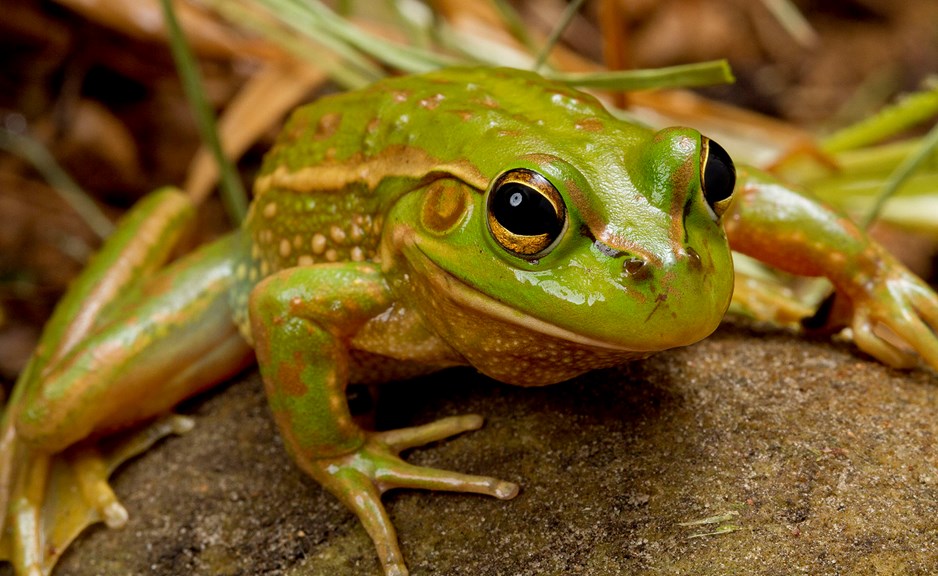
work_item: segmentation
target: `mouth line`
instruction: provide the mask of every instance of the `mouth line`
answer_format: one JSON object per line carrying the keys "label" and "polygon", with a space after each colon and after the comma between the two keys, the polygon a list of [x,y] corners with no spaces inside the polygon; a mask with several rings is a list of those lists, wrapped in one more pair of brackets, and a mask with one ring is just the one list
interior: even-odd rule
{"label": "mouth line", "polygon": [[548,336],[575,344],[601,350],[619,352],[647,352],[643,350],[625,347],[600,340],[591,338],[525,313],[483,293],[451,274],[434,262],[431,257],[414,245],[425,270],[425,276],[436,288],[449,296],[455,303],[475,311],[539,334]]}

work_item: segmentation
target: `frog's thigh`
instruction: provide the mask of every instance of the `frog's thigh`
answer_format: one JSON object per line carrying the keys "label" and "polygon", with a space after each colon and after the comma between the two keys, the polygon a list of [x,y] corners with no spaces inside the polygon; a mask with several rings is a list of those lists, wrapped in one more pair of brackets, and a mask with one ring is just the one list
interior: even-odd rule
{"label": "frog's thigh", "polygon": [[160,280],[173,288],[128,307],[120,316],[126,319],[108,326],[93,334],[58,363],[40,375],[40,385],[30,387],[15,424],[20,438],[33,446],[49,452],[57,452],[93,433],[104,433],[129,426],[166,412],[182,400],[221,381],[243,369],[253,358],[252,350],[239,334],[231,318],[228,293],[234,275],[218,273],[227,266],[225,259],[230,257],[220,249],[204,258],[171,270]]}
{"label": "frog's thigh", "polygon": [[295,268],[283,271],[266,279],[255,287],[250,298],[251,325],[258,361],[272,411],[288,448],[301,466],[310,459],[346,453],[360,446],[364,436],[351,419],[344,393],[349,373],[349,342],[365,322],[387,309],[390,303],[390,294],[378,267],[368,263],[345,263]]}

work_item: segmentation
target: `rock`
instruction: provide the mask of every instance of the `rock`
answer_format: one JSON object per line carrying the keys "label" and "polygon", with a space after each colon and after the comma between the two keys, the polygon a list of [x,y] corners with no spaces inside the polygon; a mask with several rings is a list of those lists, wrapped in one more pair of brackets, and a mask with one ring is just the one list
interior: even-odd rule
{"label": "rock", "polygon": [[[938,378],[930,370],[894,371],[857,352],[852,344],[809,341],[775,328],[734,320],[705,342],[615,369],[594,372],[559,386],[524,389],[501,385],[462,368],[382,388],[377,420],[382,429],[424,423],[442,416],[474,412],[488,419],[484,429],[410,452],[410,462],[496,476],[522,484],[522,493],[509,503],[472,495],[398,491],[384,497],[413,575],[477,575],[760,574],[932,574],[938,568]],[[381,574],[371,542],[355,518],[291,464],[275,431],[255,372],[181,409],[198,419],[195,431],[165,441],[115,474],[115,487],[132,517],[121,531],[97,527],[83,535],[59,564],[58,574],[246,575],[251,574]]]}

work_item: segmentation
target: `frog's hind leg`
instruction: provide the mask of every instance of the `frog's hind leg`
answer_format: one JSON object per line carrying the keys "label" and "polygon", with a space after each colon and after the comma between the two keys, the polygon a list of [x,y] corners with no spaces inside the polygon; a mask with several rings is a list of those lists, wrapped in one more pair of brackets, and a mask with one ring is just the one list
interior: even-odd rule
{"label": "frog's hind leg", "polygon": [[[228,242],[223,241],[200,252],[198,264],[187,258],[165,270],[145,290],[152,293],[121,313],[134,321],[110,324],[90,336],[44,375],[43,385],[24,392],[15,422],[17,436],[25,452],[53,456],[48,475],[48,487],[39,498],[28,499],[34,514],[35,536],[16,534],[13,543],[43,552],[13,549],[12,558],[42,558],[42,569],[47,572],[70,541],[88,525],[102,520],[118,526],[126,516],[106,480],[115,466],[174,428],[149,427],[135,433],[115,449],[98,452],[97,445],[112,441],[114,434],[166,413],[182,400],[235,374],[251,362],[253,353],[232,322],[227,292],[232,279]],[[28,509],[23,498],[35,492],[20,493],[16,511]],[[19,521],[13,531],[29,524]],[[29,483],[42,481],[34,474]]]}
{"label": "frog's hind leg", "polygon": [[[0,424],[0,490],[7,521],[0,540],[0,558],[10,560],[17,574],[48,574],[65,547],[88,525],[100,521],[119,526],[127,517],[106,481],[115,467],[166,434],[186,429],[187,421],[174,418],[160,420],[98,451],[96,438],[113,430],[123,429],[169,410],[178,401],[240,369],[248,360],[250,351],[230,323],[226,292],[231,280],[231,239],[209,247],[205,260],[186,259],[155,276],[164,263],[191,207],[181,193],[165,192],[135,208],[59,305],[28,367],[18,381]],[[176,371],[190,359],[193,367]]]}
{"label": "frog's hind leg", "polygon": [[[11,415],[19,409],[21,396],[29,389],[41,385],[41,374],[59,358],[76,346],[100,321],[102,309],[119,299],[119,295],[125,292],[164,264],[172,248],[182,233],[186,230],[194,212],[192,204],[184,194],[171,189],[163,189],[145,198],[130,211],[96,256],[75,280],[56,308],[45,328],[35,353],[19,377],[0,421],[0,510],[5,510],[12,481],[12,463],[16,450],[16,436]],[[0,513],[0,533],[5,523],[5,516]]]}
{"label": "frog's hind leg", "polygon": [[[94,330],[103,309],[120,295],[163,264],[176,241],[186,229],[194,210],[188,198],[180,192],[166,189],[150,195],[129,212],[98,254],[75,280],[48,322],[35,352],[18,379],[0,420],[0,512],[0,558],[14,558],[18,573],[35,573],[42,550],[39,535],[39,510],[47,473],[51,465],[51,456],[31,450],[20,441],[15,429],[16,415],[22,407],[22,399],[29,389],[41,386],[41,375],[63,355],[73,348],[89,333]],[[7,522],[8,515],[14,524],[11,529]]]}

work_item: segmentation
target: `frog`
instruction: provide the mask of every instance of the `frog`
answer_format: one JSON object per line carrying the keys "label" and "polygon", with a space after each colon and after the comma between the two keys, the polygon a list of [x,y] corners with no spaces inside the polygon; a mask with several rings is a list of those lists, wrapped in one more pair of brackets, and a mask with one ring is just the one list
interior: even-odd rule
{"label": "frog", "polygon": [[595,97],[527,70],[469,67],[385,79],[365,88],[321,98],[295,110],[262,163],[249,212],[240,228],[182,257],[172,253],[193,222],[194,204],[172,187],[154,192],[133,208],[64,296],[6,405],[0,425],[0,503],[5,511],[0,553],[20,575],[50,574],[63,549],[91,522],[121,527],[129,516],[108,482],[114,467],[166,435],[191,428],[191,420],[170,414],[175,406],[257,363],[273,418],[291,460],[355,513],[371,539],[384,576],[403,576],[409,571],[381,495],[391,489],[407,488],[474,493],[510,501],[520,490],[512,481],[409,464],[401,452],[482,427],[482,415],[458,415],[399,430],[367,431],[352,417],[346,392],[349,383],[372,384],[406,378],[454,366],[469,366],[508,385],[541,386],[700,341],[717,329],[734,297],[734,250],[792,274],[826,277],[836,295],[813,320],[831,330],[849,326],[859,349],[894,367],[938,366],[938,295],[842,213],[757,169],[735,164],[724,147],[690,127],[650,128],[614,115]]}

